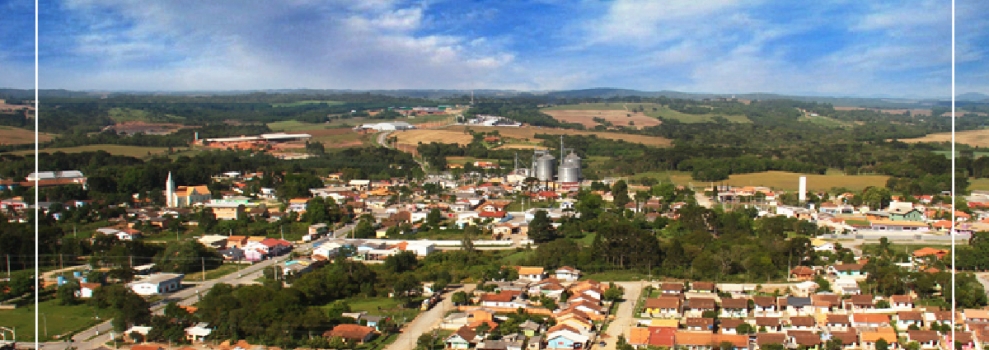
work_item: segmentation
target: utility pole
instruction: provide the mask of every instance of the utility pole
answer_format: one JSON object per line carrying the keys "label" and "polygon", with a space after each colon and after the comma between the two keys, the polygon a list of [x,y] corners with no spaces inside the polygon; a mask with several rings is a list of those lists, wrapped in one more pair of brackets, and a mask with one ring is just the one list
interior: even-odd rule
{"label": "utility pole", "polygon": [[8,279],[11,278],[11,272],[10,259],[10,255],[8,254],[6,255],[6,259],[7,273]]}
{"label": "utility pole", "polygon": [[205,278],[205,258],[203,257],[201,257],[202,275],[202,280],[204,283],[206,279]]}

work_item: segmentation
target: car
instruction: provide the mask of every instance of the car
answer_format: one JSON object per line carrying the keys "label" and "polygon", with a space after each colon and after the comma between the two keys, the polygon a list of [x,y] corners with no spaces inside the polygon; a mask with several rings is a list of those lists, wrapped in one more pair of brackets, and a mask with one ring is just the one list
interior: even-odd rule
{"label": "car", "polygon": [[606,346],[606,342],[604,341],[600,341],[598,345],[602,347],[605,347]]}

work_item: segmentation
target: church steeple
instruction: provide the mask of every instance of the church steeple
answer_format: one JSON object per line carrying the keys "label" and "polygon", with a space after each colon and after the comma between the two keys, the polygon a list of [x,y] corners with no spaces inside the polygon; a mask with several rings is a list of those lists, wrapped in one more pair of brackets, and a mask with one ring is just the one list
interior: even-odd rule
{"label": "church steeple", "polygon": [[169,172],[166,182],[166,188],[165,192],[166,202],[166,207],[178,207],[177,199],[175,195],[175,184],[173,180],[171,172]]}

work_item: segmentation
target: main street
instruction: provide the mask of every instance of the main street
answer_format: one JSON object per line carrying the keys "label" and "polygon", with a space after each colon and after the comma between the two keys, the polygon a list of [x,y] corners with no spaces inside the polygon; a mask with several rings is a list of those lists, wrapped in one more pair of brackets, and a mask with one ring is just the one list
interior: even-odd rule
{"label": "main street", "polygon": [[468,284],[446,293],[440,303],[429,310],[420,314],[409,323],[404,326],[397,339],[386,348],[386,350],[404,350],[416,348],[418,337],[437,328],[442,321],[448,311],[453,309],[453,305],[451,295],[459,291],[465,291],[469,293],[474,290],[475,284]]}
{"label": "main street", "polygon": [[[615,317],[610,323],[605,334],[608,336],[602,336],[598,338],[598,342],[605,341],[606,345],[603,349],[608,350],[615,350],[617,341],[619,335],[627,334],[626,330],[631,328],[634,320],[633,310],[645,285],[645,281],[639,281],[637,282],[615,282],[616,285],[624,289],[624,301],[619,305],[618,309],[615,313]],[[596,343],[589,348],[594,349],[601,349]]]}
{"label": "main street", "polygon": [[[254,281],[262,276],[264,268],[286,261],[290,255],[286,254],[281,256],[248,266],[238,271],[219,278],[193,284],[179,291],[163,295],[163,300],[152,305],[151,311],[156,314],[161,314],[168,302],[175,301],[178,305],[187,306],[197,303],[202,295],[206,294],[215,285],[221,283],[235,285],[256,283]],[[76,334],[72,338],[73,344],[66,341],[58,342],[48,342],[43,344],[43,349],[61,350],[66,349],[71,345],[79,349],[95,349],[109,342],[112,335],[120,335],[113,332],[110,320],[106,320],[93,327]],[[327,239],[327,237],[316,241],[297,245],[293,251],[302,253],[311,251],[314,245]],[[355,224],[349,224],[333,233],[336,238],[343,237],[355,228]],[[21,343],[19,347],[33,347],[35,343]]]}

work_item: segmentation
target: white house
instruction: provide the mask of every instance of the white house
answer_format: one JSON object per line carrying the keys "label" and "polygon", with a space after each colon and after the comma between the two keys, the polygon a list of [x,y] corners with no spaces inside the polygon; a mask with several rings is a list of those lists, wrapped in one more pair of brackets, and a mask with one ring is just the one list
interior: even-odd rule
{"label": "white house", "polygon": [[555,276],[557,280],[564,281],[575,281],[579,279],[581,275],[581,271],[568,266],[564,266],[559,268],[555,272]]}
{"label": "white house", "polygon": [[191,342],[203,342],[207,336],[211,334],[212,330],[207,323],[201,322],[192,327],[185,328],[186,339]]}
{"label": "white house", "polygon": [[129,283],[127,286],[133,290],[136,294],[144,296],[157,295],[171,292],[179,290],[181,287],[181,282],[184,274],[162,273],[154,274],[145,279]]}

